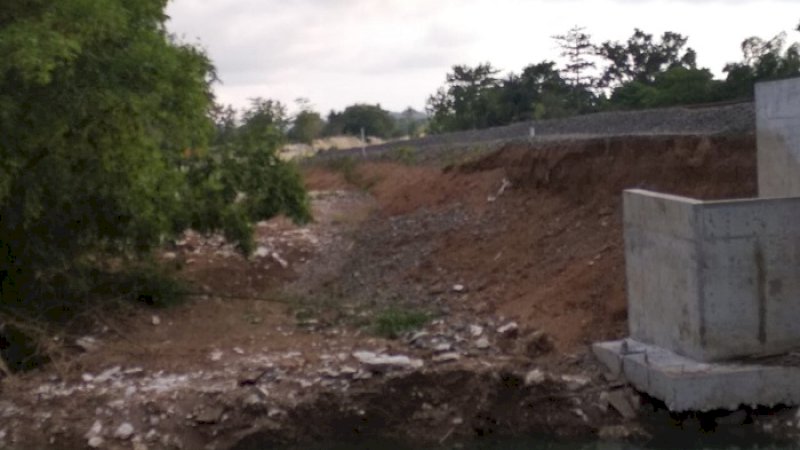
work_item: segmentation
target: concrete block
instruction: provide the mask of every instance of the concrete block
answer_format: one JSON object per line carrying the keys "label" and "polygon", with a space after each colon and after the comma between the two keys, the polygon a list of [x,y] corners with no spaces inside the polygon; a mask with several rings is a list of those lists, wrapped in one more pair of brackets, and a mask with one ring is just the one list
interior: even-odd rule
{"label": "concrete block", "polygon": [[631,189],[624,194],[625,242],[630,335],[633,339],[664,348],[699,361],[717,361],[746,356],[763,356],[777,354],[800,347],[800,327],[795,323],[800,314],[800,226],[800,198],[751,199],[707,202]]}
{"label": "concrete block", "polygon": [[742,406],[800,405],[800,366],[760,363],[706,363],[687,358],[660,347],[649,345],[630,339],[620,341],[597,343],[592,348],[595,356],[612,371],[619,371],[637,389],[663,401],[671,411],[708,411],[716,409],[735,410]]}
{"label": "concrete block", "polygon": [[755,88],[756,100],[756,121],[757,131],[759,196],[764,197],[781,197],[800,196],[800,77],[786,80],[758,83]]}

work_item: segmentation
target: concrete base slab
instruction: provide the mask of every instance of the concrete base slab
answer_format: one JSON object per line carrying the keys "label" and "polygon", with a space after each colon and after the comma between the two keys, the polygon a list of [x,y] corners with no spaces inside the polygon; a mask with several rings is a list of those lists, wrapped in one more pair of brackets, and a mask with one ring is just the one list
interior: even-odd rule
{"label": "concrete base slab", "polygon": [[668,350],[629,339],[618,341],[597,343],[592,346],[595,355],[611,372],[624,378],[639,390],[663,401],[671,411],[707,411],[717,409],[736,410],[742,405],[757,406],[800,405],[800,365],[787,365],[787,359],[753,363],[740,362],[718,363],[699,362],[676,354]]}

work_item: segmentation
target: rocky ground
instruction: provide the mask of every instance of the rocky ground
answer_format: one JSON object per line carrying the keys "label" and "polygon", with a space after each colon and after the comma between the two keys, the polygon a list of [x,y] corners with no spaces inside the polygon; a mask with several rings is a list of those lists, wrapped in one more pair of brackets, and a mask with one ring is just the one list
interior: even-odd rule
{"label": "rocky ground", "polygon": [[670,417],[659,405],[602,372],[588,352],[589,342],[625,336],[624,277],[619,192],[623,187],[644,186],[703,197],[746,196],[755,189],[753,138],[679,138],[604,140],[563,148],[507,148],[481,159],[445,169],[389,163],[360,164],[352,174],[320,166],[305,169],[317,221],[300,228],[281,218],[258,225],[256,252],[246,260],[219,237],[190,234],[161,253],[165,264],[176,265],[197,294],[181,305],[167,309],[139,310],[71,337],[77,353],[68,371],[54,364],[37,371],[2,379],[0,399],[0,448],[300,448],[314,442],[390,439],[420,445],[453,447],[476,439],[536,435],[652,440],[665,430],[748,426],[747,432],[795,432],[798,419],[791,410],[746,410]]}

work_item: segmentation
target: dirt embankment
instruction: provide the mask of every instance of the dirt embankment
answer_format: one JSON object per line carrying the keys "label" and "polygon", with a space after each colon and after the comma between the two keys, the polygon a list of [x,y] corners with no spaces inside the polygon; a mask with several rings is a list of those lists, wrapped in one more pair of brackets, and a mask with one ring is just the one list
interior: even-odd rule
{"label": "dirt embankment", "polygon": [[[44,371],[4,381],[0,409],[0,446],[34,442],[40,447],[81,446],[93,438],[100,448],[262,448],[266,445],[337,439],[390,438],[432,443],[534,433],[615,437],[648,435],[639,422],[618,410],[620,401],[636,412],[639,400],[617,380],[608,380],[591,360],[587,343],[626,335],[626,313],[621,190],[638,187],[703,198],[747,197],[756,193],[755,142],[752,136],[724,137],[661,136],[596,139],[535,144],[512,144],[480,159],[442,169],[393,163],[365,163],[352,167],[306,167],[306,183],[312,191],[317,222],[299,229],[279,219],[259,226],[257,256],[244,260],[218,240],[191,235],[167,256],[184,266],[183,275],[207,295],[170,311],[135,315],[116,324],[113,330],[88,330],[101,344],[76,358],[84,373],[59,375]],[[428,322],[388,338],[375,335],[377,322],[394,326],[423,311]],[[750,417],[756,425],[767,419]]]}
{"label": "dirt embankment", "polygon": [[[607,138],[526,145],[512,144],[475,161],[441,170],[431,167],[413,167],[388,163],[365,163],[358,168],[362,178],[374,180],[370,191],[378,202],[381,215],[373,220],[354,251],[380,270],[352,266],[351,271],[370,277],[368,285],[375,287],[367,296],[378,298],[394,286],[405,286],[403,298],[413,297],[415,303],[432,304],[458,296],[458,303],[446,301],[450,307],[467,309],[478,314],[495,313],[551,334],[563,352],[581,351],[590,342],[624,335],[626,320],[621,192],[628,188],[642,188],[706,199],[755,196],[756,192],[755,147],[754,137],[666,137]],[[315,188],[328,187],[330,173],[315,168],[309,172],[309,183]],[[453,284],[463,284],[469,292],[455,296],[448,292]],[[349,294],[365,289],[347,289],[347,281],[339,279]],[[410,246],[413,254],[403,255]]]}

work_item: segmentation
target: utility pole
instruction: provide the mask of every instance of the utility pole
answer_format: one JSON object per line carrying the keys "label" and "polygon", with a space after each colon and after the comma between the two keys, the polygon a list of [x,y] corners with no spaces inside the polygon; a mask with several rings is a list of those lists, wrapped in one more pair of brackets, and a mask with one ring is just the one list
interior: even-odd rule
{"label": "utility pole", "polygon": [[365,129],[362,125],[361,130],[361,135],[362,149],[361,147],[362,153],[362,157],[366,159],[366,142]]}

